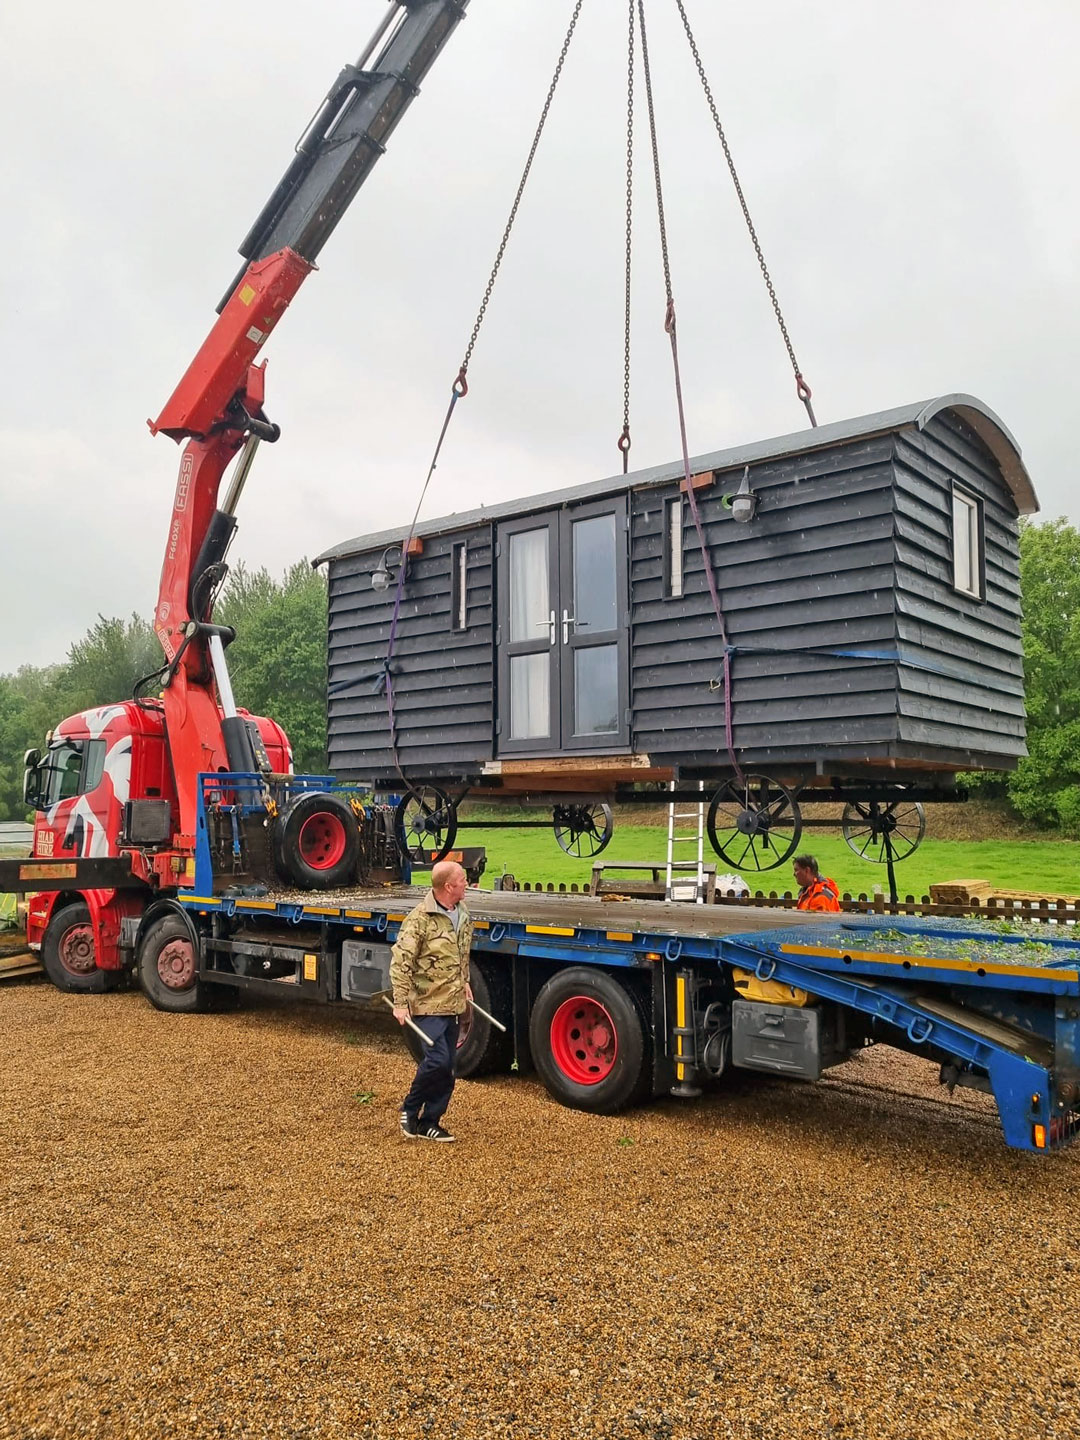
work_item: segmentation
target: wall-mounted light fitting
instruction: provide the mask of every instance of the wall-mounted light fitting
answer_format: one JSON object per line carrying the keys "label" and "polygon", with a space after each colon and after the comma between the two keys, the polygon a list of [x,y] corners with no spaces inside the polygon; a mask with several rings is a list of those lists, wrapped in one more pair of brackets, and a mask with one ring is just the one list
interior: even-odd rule
{"label": "wall-mounted light fitting", "polygon": [[371,577],[371,588],[378,592],[383,592],[390,588],[393,581],[393,571],[397,566],[405,563],[405,558],[400,547],[392,545],[386,547],[383,551],[378,564]]}
{"label": "wall-mounted light fitting", "polygon": [[749,466],[746,466],[742,480],[736,492],[724,497],[724,502],[731,510],[733,519],[738,523],[746,524],[753,520],[756,512],[758,497],[750,488],[749,471]]}

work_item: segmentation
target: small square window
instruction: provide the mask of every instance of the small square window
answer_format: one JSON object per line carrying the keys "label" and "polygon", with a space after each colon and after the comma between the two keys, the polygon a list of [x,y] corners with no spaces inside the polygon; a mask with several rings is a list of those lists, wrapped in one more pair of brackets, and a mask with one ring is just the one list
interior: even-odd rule
{"label": "small square window", "polygon": [[467,545],[463,542],[452,546],[451,565],[451,629],[455,631],[463,631],[467,629]]}
{"label": "small square window", "polygon": [[952,497],[953,585],[956,590],[977,599],[983,599],[983,521],[981,504],[976,498],[954,487]]}
{"label": "small square window", "polygon": [[664,501],[664,595],[669,598],[680,598],[683,594],[683,501],[681,495]]}

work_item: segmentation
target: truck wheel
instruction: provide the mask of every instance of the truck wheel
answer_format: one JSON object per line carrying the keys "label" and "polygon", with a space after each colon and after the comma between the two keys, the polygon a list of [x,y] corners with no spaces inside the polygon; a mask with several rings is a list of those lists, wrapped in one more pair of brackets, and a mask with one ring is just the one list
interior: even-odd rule
{"label": "truck wheel", "polygon": [[513,1054],[513,1039],[511,1027],[511,992],[510,977],[502,973],[488,974],[475,960],[471,962],[470,981],[477,1004],[508,1026],[504,1034],[486,1018],[470,1008],[462,1018],[457,1051],[457,1075],[462,1078],[476,1077],[484,1074],[505,1072],[509,1069]]}
{"label": "truck wheel", "polygon": [[101,993],[114,988],[119,983],[121,971],[100,971],[96,965],[93,930],[89,908],[84,902],[66,905],[51,916],[42,943],[41,958],[47,976],[58,989],[72,993]]}
{"label": "truck wheel", "polygon": [[151,925],[140,942],[137,963],[140,985],[147,997],[156,1008],[173,1013],[194,1013],[207,1008],[206,988],[198,979],[199,957],[187,925],[178,915],[166,915]]}
{"label": "truck wheel", "polygon": [[534,1063],[549,1093],[564,1105],[596,1113],[611,1114],[647,1096],[651,1087],[651,1047],[642,1013],[631,991],[609,974],[584,967],[572,967],[557,973],[543,986],[534,1004],[530,1019],[530,1042]]}
{"label": "truck wheel", "polygon": [[[456,1056],[456,1074],[458,1078],[474,1078],[484,1074],[504,1072],[509,1069],[513,1053],[512,1033],[499,1031],[489,1020],[470,1009],[461,1019]],[[511,1022],[510,981],[506,975],[487,975],[473,959],[470,969],[470,981],[476,1002],[509,1027]],[[413,1059],[419,1063],[426,1046],[408,1026],[403,1026],[402,1036]]]}
{"label": "truck wheel", "polygon": [[273,837],[276,868],[284,879],[304,889],[331,889],[355,882],[359,858],[360,836],[356,818],[347,802],[336,796],[325,794],[305,794],[293,801],[274,823]]}

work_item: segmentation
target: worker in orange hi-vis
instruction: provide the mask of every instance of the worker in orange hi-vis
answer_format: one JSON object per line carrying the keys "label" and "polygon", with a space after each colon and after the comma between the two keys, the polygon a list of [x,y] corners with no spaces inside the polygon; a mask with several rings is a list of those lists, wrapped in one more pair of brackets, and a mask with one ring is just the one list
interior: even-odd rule
{"label": "worker in orange hi-vis", "polygon": [[840,912],[842,908],[836,883],[832,879],[820,876],[817,859],[809,853],[794,857],[793,866],[794,879],[800,888],[797,904],[798,910],[821,912]]}

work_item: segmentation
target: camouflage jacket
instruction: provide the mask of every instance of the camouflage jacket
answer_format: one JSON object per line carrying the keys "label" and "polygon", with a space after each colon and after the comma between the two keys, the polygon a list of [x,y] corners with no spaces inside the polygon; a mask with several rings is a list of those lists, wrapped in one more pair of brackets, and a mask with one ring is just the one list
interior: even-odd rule
{"label": "camouflage jacket", "polygon": [[392,950],[390,976],[395,1007],[406,1006],[413,1015],[461,1015],[466,1009],[465,986],[468,980],[472,927],[471,917],[463,903],[458,904],[459,924],[455,934],[452,922],[440,908],[430,890],[424,900],[406,917]]}

